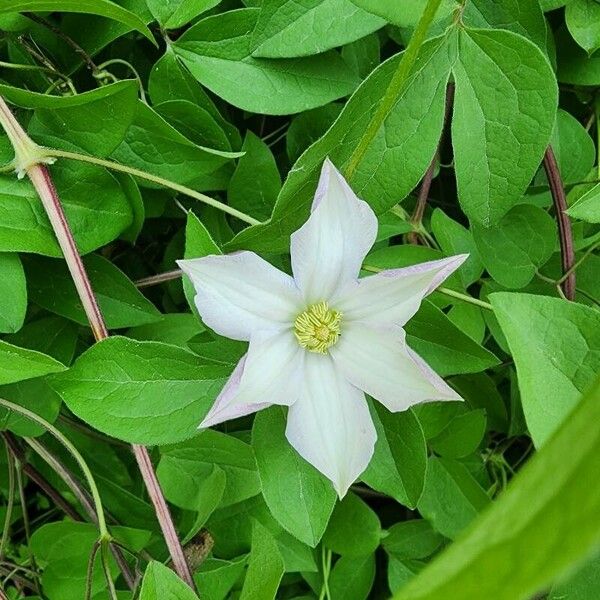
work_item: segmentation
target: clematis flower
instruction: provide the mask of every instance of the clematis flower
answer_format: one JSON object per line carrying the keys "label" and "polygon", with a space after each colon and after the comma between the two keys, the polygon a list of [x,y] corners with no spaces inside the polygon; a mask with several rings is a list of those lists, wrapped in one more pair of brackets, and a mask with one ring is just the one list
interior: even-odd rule
{"label": "clematis flower", "polygon": [[377,436],[364,394],[370,395],[392,412],[403,411],[416,404],[429,401],[462,399],[407,345],[403,325],[416,313],[422,300],[462,264],[468,255],[456,256],[358,278],[362,262],[376,239],[377,219],[369,205],[357,197],[329,159],[324,164],[308,221],[291,236],[291,261],[293,277],[281,271],[250,251],[178,261],[196,288],[195,304],[206,325],[222,336],[250,342],[247,354],[241,359],[200,427],[207,427],[254,412],[274,404],[289,406],[285,436],[298,453],[331,480],[341,498],[369,464]]}

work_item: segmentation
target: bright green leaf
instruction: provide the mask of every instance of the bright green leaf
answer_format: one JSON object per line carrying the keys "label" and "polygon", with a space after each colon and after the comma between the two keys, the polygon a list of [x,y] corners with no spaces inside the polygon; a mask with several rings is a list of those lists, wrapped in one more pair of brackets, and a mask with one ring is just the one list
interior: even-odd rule
{"label": "bright green leaf", "polygon": [[358,81],[336,52],[331,52],[305,58],[273,60],[253,58],[252,31],[256,25],[259,11],[252,9],[241,9],[206,18],[186,32],[173,46],[175,50],[195,78],[216,94],[232,104],[242,109],[263,114],[289,114],[320,106],[351,93]]}
{"label": "bright green leaf", "polygon": [[55,376],[51,383],[71,410],[80,418],[95,428],[127,442],[151,445],[174,443],[190,438],[196,433],[198,425],[211,406],[222,387],[230,369],[201,363],[196,355],[181,348],[157,342],[140,342],[120,337],[112,337],[93,346],[78,358],[71,369],[61,376]]}
{"label": "bright green leaf", "polygon": [[331,483],[312,466],[299,456],[290,445],[285,436],[285,416],[281,407],[274,407],[256,414],[252,434],[252,443],[255,453],[262,486],[263,497],[272,514],[283,527],[298,539],[312,547],[316,546],[325,531],[336,501],[336,495]]}
{"label": "bright green leaf", "polygon": [[24,321],[27,308],[27,291],[24,271],[20,260],[17,254],[7,253],[0,253],[0,280],[2,283],[2,293],[0,296],[0,333],[13,333],[19,330],[22,326]]}
{"label": "bright green leaf", "polygon": [[398,413],[391,413],[379,403],[375,402],[370,404],[371,412],[377,434],[377,438],[373,456],[367,468],[361,477],[362,481],[377,491],[390,495],[403,505],[414,509],[423,490],[427,461],[427,449],[421,426],[411,409]]}
{"label": "bright green leaf", "polygon": [[260,13],[253,34],[254,57],[283,58],[318,54],[327,50],[350,43],[384,26],[384,20],[360,9],[349,0],[310,0],[300,3],[289,0],[263,0]]}
{"label": "bright green leaf", "polygon": [[[108,260],[97,254],[91,254],[84,258],[84,265],[108,328],[115,329],[134,326],[159,321],[162,317],[158,310],[147,300],[126,275]],[[74,321],[82,325],[87,325],[88,321],[76,289],[64,260],[40,258],[26,262],[30,297],[32,301],[49,311]]]}
{"label": "bright green leaf", "polygon": [[495,313],[515,360],[523,408],[529,429],[536,446],[543,444],[558,426],[593,380],[600,369],[600,313],[589,307],[555,298],[525,294],[497,293],[490,296]]}

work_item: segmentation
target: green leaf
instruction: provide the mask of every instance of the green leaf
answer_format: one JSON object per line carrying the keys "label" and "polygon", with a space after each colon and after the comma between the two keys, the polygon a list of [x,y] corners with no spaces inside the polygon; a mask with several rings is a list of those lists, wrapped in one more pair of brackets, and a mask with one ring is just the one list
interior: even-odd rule
{"label": "green leaf", "polygon": [[509,288],[522,288],[534,278],[536,272],[552,255],[557,242],[557,233],[555,220],[544,210],[532,205],[518,205],[511,209],[496,226],[489,228],[474,223],[472,229],[473,235],[480,255],[487,270],[494,279],[503,286]]}
{"label": "green leaf", "polygon": [[160,112],[159,105],[167,101],[190,102],[198,109],[205,111],[214,118],[217,123],[226,133],[232,148],[237,149],[242,145],[238,130],[224,119],[210,97],[182,64],[180,60],[169,45],[164,55],[155,64],[149,76],[148,85],[149,92],[156,110]]}
{"label": "green leaf", "polygon": [[580,197],[566,212],[572,217],[592,223],[600,223],[600,182]]}
{"label": "green leaf", "polygon": [[556,32],[556,45],[562,50],[557,54],[558,72],[558,78],[560,82],[578,85],[589,86],[594,86],[600,84],[600,57],[595,53],[591,56],[580,47],[565,28]]}
{"label": "green leaf", "polygon": [[495,0],[491,2],[487,0],[472,0],[465,5],[463,16],[463,21],[470,27],[498,29],[505,29],[521,35],[530,39],[544,52],[546,51],[546,39],[547,35],[545,18],[538,2],[534,1],[506,0]]}
{"label": "green leaf", "polygon": [[450,598],[493,598],[497,600],[523,600],[532,596],[593,552],[600,540],[600,490],[590,483],[600,478],[600,464],[597,458],[600,448],[600,432],[589,424],[600,420],[600,382],[597,381],[590,391],[576,406],[570,416],[541,449],[516,476],[502,496],[474,523],[467,533],[395,596],[393,600],[446,600]]}
{"label": "green leaf", "polygon": [[[373,123],[377,125],[376,136],[368,146],[350,180],[350,184],[356,193],[370,204],[377,214],[383,213],[407,195],[415,186],[427,168],[438,144],[444,115],[445,91],[451,65],[444,39],[434,39],[423,46],[409,80],[380,123],[378,110],[382,97],[391,85],[394,74],[398,69],[402,55],[396,55],[380,65],[359,87],[344,107],[339,117],[328,131],[299,158],[288,174],[269,222],[248,228],[236,236],[226,249],[250,249],[261,252],[283,252],[289,249],[289,235],[301,225],[308,216],[323,161],[328,156],[342,172],[356,149],[357,143]],[[423,106],[427,106],[427,119],[422,118]]]}
{"label": "green leaf", "polygon": [[197,584],[198,589],[202,590],[203,597],[207,600],[224,600],[243,572],[246,564],[246,557],[243,556],[230,561],[212,558],[206,559],[201,565],[199,570],[195,573],[194,578]]}
{"label": "green leaf", "polygon": [[[161,320],[162,316],[152,303],[147,300],[126,275],[108,260],[99,255],[92,254],[84,257],[84,264],[102,313],[109,329],[116,329],[151,323]],[[49,311],[69,319],[81,325],[87,325],[88,321],[71,276],[64,260],[40,258],[26,262],[30,297],[32,301]]]}
{"label": "green leaf", "polygon": [[425,359],[428,364],[440,375],[445,376],[450,374],[479,372],[499,363],[498,359],[489,351],[457,328],[447,316],[429,300],[425,300],[416,314],[405,326],[409,346]]}
{"label": "green leaf", "polygon": [[[52,176],[58,192],[80,253],[85,254],[113,240],[132,223],[131,208],[117,180],[107,170],[92,165],[59,162],[52,167]],[[61,252],[43,207],[32,185],[26,180],[19,181],[11,175],[0,175],[0,251],[14,251],[34,253],[47,256],[62,257]]]}
{"label": "green leaf", "polygon": [[66,369],[64,365],[53,358],[40,352],[19,347],[11,344],[5,341],[0,340],[0,385],[8,384],[28,379],[31,379],[52,373],[57,373]]}
{"label": "green leaf", "polygon": [[262,493],[266,503],[274,518],[289,532],[301,541],[314,548],[318,544],[326,528],[336,501],[336,494],[330,482],[313,467],[298,455],[290,445],[285,436],[286,417],[281,407],[273,407],[256,414],[252,431],[252,445],[254,449],[262,486]]}
{"label": "green leaf", "polygon": [[338,504],[334,510],[323,539],[323,544],[334,552],[343,556],[357,557],[372,554],[379,545],[381,537],[381,525],[377,515],[363,500],[350,491],[343,500]]}
{"label": "green leaf", "polygon": [[55,316],[48,316],[27,322],[17,333],[5,337],[5,341],[20,347],[38,351],[48,355],[66,365],[70,364],[74,356],[78,333],[78,327],[68,320]]}
{"label": "green leaf", "polygon": [[431,524],[427,521],[422,519],[414,519],[412,520],[398,522],[388,529],[388,534],[383,540],[382,544],[385,550],[396,557],[402,559],[423,559],[429,557],[442,545],[444,538],[432,528]]}
{"label": "green leaf", "polygon": [[148,7],[153,15],[164,29],[177,29],[188,23],[196,17],[204,12],[209,10],[219,4],[222,0],[147,0]]}
{"label": "green leaf", "polygon": [[[452,384],[465,400],[467,405],[473,408],[482,408],[485,412],[489,430],[503,432],[508,430],[508,415],[503,396],[498,389],[498,385],[491,376],[485,373],[480,373],[471,375],[463,375],[452,379]],[[436,435],[440,433],[439,430]]]}
{"label": "green leaf", "polygon": [[443,252],[448,256],[456,255],[465,253],[470,255],[461,267],[459,271],[460,278],[465,288],[478,280],[482,273],[484,268],[472,235],[470,231],[462,225],[449,217],[441,210],[441,209],[437,208],[433,211],[431,218],[431,229]]}
{"label": "green leaf", "polygon": [[331,600],[366,600],[368,597],[374,582],[376,567],[374,554],[368,554],[368,555],[356,557],[348,556],[343,556],[338,559],[330,573],[329,584],[329,588],[331,596]]}
{"label": "green leaf", "polygon": [[433,525],[434,529],[446,537],[453,539],[463,530],[490,501],[489,497],[467,469],[462,463],[449,459],[430,457],[429,462],[424,492],[418,504],[419,512]]}
{"label": "green leaf", "polygon": [[596,0],[575,0],[570,2],[565,11],[566,24],[571,34],[577,43],[590,55],[600,48],[600,6]]}
{"label": "green leaf", "polygon": [[[551,141],[552,147],[556,155],[563,183],[577,183],[586,179],[594,164],[596,151],[594,143],[590,135],[585,128],[575,117],[563,110],[559,110]],[[544,185],[548,186],[547,179],[543,170],[540,174]]]}
{"label": "green leaf", "polygon": [[62,140],[71,142],[86,152],[98,157],[108,156],[123,140],[126,132],[133,120],[135,112],[139,85],[134,81],[129,80],[115,83],[98,89],[73,96],[59,97],[37,94],[23,90],[14,91],[8,94],[17,104],[36,109],[28,130],[33,137],[42,136],[51,139],[53,146],[69,148]]}
{"label": "green leaf", "polygon": [[253,57],[252,32],[257,22],[259,11],[254,9],[236,10],[206,18],[186,32],[173,46],[176,52],[197,80],[216,94],[238,108],[263,114],[289,114],[323,105],[351,93],[357,82],[354,75],[336,52],[330,52],[311,57],[279,60],[258,59]]}
{"label": "green leaf", "polygon": [[460,203],[470,220],[488,227],[498,221],[520,198],[538,167],[551,135],[556,113],[557,89],[555,78],[548,60],[533,43],[518,35],[508,31],[463,29],[458,32],[458,59],[453,68],[456,88],[452,130],[456,176]]}
{"label": "green leaf", "polygon": [[[0,398],[10,401],[35,413],[50,423],[54,423],[59,413],[62,402],[61,398],[50,387],[43,377],[39,377],[0,386]],[[47,429],[35,423],[30,419],[7,409],[0,409],[0,429],[7,429],[19,436],[33,437],[45,434]]]}
{"label": "green leaf", "polygon": [[525,418],[534,443],[538,447],[546,441],[572,408],[582,394],[593,381],[596,373],[600,370],[600,314],[594,309],[572,302],[567,302],[560,299],[526,294],[497,293],[489,295],[494,311],[514,357]]}
{"label": "green leaf", "polygon": [[367,468],[361,477],[362,481],[374,489],[391,496],[406,507],[415,508],[424,486],[427,461],[427,449],[422,429],[414,413],[411,409],[398,413],[391,413],[379,403],[372,402],[370,408],[377,435],[373,456]]}
{"label": "green leaf", "polygon": [[56,11],[91,14],[100,16],[120,22],[141,33],[149,40],[155,44],[154,38],[144,22],[135,14],[108,0],[0,0],[0,13],[25,12],[52,12]]}
{"label": "green leaf", "polygon": [[229,183],[227,194],[228,203],[235,208],[260,220],[267,220],[271,214],[275,202],[281,187],[281,178],[273,155],[269,147],[257,136],[248,130],[241,150],[246,153],[241,157]]}
{"label": "green leaf", "polygon": [[451,458],[463,458],[475,452],[481,443],[486,431],[486,415],[483,409],[470,411],[465,414],[454,417],[442,431],[436,436],[429,440],[429,444],[434,451],[442,457]]}
{"label": "green leaf", "polygon": [[2,281],[2,293],[0,296],[0,333],[13,333],[19,330],[23,325],[27,308],[27,292],[25,276],[22,264],[17,254],[7,253],[0,253],[0,281]]}
{"label": "green leaf", "polygon": [[[110,156],[114,160],[180,184],[191,185],[197,189],[223,189],[227,180],[228,171],[221,169],[230,159],[237,157],[240,153],[233,153],[199,146],[188,139],[171,126],[155,111],[143,102],[138,101],[134,119],[123,141]],[[144,180],[139,183],[145,187],[157,187]]]}
{"label": "green leaf", "polygon": [[373,69],[377,67],[381,59],[381,55],[380,40],[378,31],[344,46],[341,51],[343,59],[350,67],[359,76],[361,80],[367,77]]}
{"label": "green leaf", "polygon": [[199,146],[212,147],[225,152],[232,150],[232,137],[229,129],[225,129],[222,123],[207,109],[187,100],[169,100],[153,106],[156,112],[180,133]]}
{"label": "green leaf", "polygon": [[181,348],[156,342],[140,342],[120,337],[112,337],[93,346],[79,357],[69,371],[52,379],[51,385],[61,396],[72,412],[93,427],[127,442],[151,445],[175,443],[192,437],[196,432],[198,424],[209,409],[223,385],[229,369],[201,363],[196,355]]}
{"label": "green leaf", "polygon": [[127,336],[133,339],[149,341],[156,341],[185,347],[190,340],[196,335],[201,333],[203,329],[195,316],[189,313],[168,313],[163,315],[161,320],[157,322],[138,326],[132,328],[127,331]]}
{"label": "green leaf", "polygon": [[155,561],[151,561],[146,568],[142,582],[139,600],[197,600],[198,597],[187,584],[183,582],[179,576],[171,569],[159,562]]}
{"label": "green leaf", "polygon": [[252,548],[248,565],[248,569],[239,600],[273,600],[276,596],[278,587],[284,572],[284,564],[275,540],[268,530],[257,521],[253,521]]}
{"label": "green leaf", "polygon": [[324,106],[301,113],[293,117],[287,132],[286,141],[286,148],[287,154],[291,162],[295,162],[306,149],[326,132],[338,116],[343,107],[338,103],[332,103]]}
{"label": "green leaf", "polygon": [[217,431],[206,430],[191,439],[177,445],[161,447],[161,458],[157,472],[168,499],[178,506],[191,510],[196,510],[198,493],[204,481],[217,467],[225,473],[226,481],[220,504],[224,506],[239,502],[260,493],[260,482],[254,455],[250,446],[237,438]]}
{"label": "green leaf", "polygon": [[[415,27],[424,10],[427,0],[413,0],[409,3],[399,3],[395,0],[351,0],[354,4],[364,9],[385,19],[389,22],[400,27]],[[439,20],[449,16],[451,12],[455,7],[453,0],[443,0],[435,15],[435,19]]]}
{"label": "green leaf", "polygon": [[289,0],[264,0],[253,34],[254,57],[283,58],[318,54],[327,50],[350,43],[384,26],[384,20],[360,9],[349,0],[310,0],[300,3]]}
{"label": "green leaf", "polygon": [[548,600],[586,600],[597,597],[600,593],[600,556],[596,553],[592,558],[579,567],[564,580],[553,586],[551,591],[548,596]]}

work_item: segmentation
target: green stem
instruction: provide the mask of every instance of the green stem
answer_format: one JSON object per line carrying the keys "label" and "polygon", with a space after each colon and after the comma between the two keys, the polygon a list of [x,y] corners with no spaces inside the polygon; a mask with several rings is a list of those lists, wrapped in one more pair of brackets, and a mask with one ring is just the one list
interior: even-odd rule
{"label": "green stem", "polygon": [[174,190],[220,210],[245,222],[251,225],[259,224],[260,222],[252,217],[202,193],[182,185],[144,171],[118,163],[83,154],[60,150],[53,148],[44,148],[46,158],[65,158],[93,164],[104,167],[111,170],[128,174]]}
{"label": "green stem", "polygon": [[8,471],[8,494],[4,526],[0,543],[0,560],[4,555],[4,551],[8,537],[14,504],[15,486],[15,463],[14,458],[7,444],[5,442],[6,448]]}
{"label": "green stem", "polygon": [[441,0],[428,0],[426,6],[400,61],[399,65],[388,86],[376,112],[372,118],[363,136],[356,147],[347,164],[345,170],[346,179],[350,180],[372,141],[399,97],[403,92],[422,45],[425,40],[428,29],[441,3]]}
{"label": "green stem", "polygon": [[436,291],[448,296],[474,305],[489,311],[493,311],[493,308],[491,304],[487,302],[453,290],[445,287],[438,287]]}
{"label": "green stem", "polygon": [[23,416],[29,419],[42,427],[64,446],[67,451],[71,454],[79,466],[87,481],[91,492],[98,520],[98,526],[100,533],[102,539],[110,540],[111,538],[107,528],[102,504],[99,492],[95,481],[90,469],[82,456],[74,445],[57,429],[51,424],[38,415],[27,409],[4,399],[0,398],[0,406]]}

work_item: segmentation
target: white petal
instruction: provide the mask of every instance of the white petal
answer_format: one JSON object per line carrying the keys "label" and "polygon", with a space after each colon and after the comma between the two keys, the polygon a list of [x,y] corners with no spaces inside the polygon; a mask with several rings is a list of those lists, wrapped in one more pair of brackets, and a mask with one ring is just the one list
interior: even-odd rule
{"label": "white petal", "polygon": [[398,327],[382,328],[358,322],[344,324],[339,342],[329,350],[339,370],[347,377],[350,382],[380,402],[392,412],[403,411],[415,404],[437,400],[461,400],[460,396],[451,388],[415,353],[406,346],[404,330]]}
{"label": "white petal", "polygon": [[207,427],[254,412],[273,404],[291,405],[298,398],[302,380],[302,365],[305,352],[299,347],[290,329],[282,332],[259,332],[252,336],[247,354],[241,359],[215,403],[199,427]]}
{"label": "white petal", "polygon": [[292,278],[274,267],[252,252],[241,252],[235,254],[177,261],[180,267],[190,278],[197,293],[195,300],[199,312],[206,325],[221,335],[237,340],[248,341],[254,332],[269,330],[277,330],[291,325],[301,309],[301,298]]}
{"label": "white petal", "polygon": [[463,254],[439,260],[422,263],[403,268],[383,271],[377,274],[360,279],[358,284],[350,284],[332,301],[335,308],[343,313],[345,322],[357,320],[384,325],[394,324],[403,325],[416,313],[424,297],[432,292],[464,262],[469,255]]}
{"label": "white petal", "polygon": [[368,465],[373,453],[376,435],[364,394],[351,384],[338,372],[329,356],[306,353],[303,388],[299,399],[289,408],[286,432],[286,437],[301,456],[331,480],[340,498],[344,496],[350,486]]}
{"label": "white petal", "polygon": [[312,214],[304,225],[291,236],[291,258],[294,277],[307,302],[312,303],[329,299],[336,291],[342,289],[348,282],[357,279],[363,259],[374,243],[377,232],[377,220],[374,213],[368,204],[357,197],[341,175],[329,160],[325,160],[312,208]]}

